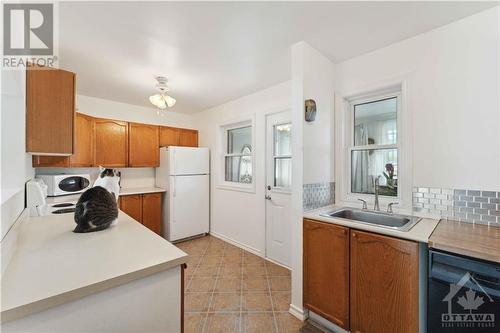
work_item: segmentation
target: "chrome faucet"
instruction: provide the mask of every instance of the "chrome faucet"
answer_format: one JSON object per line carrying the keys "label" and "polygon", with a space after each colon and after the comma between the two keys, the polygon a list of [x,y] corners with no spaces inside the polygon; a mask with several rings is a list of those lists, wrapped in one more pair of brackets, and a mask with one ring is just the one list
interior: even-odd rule
{"label": "chrome faucet", "polygon": [[380,211],[379,202],[379,180],[380,176],[377,176],[374,180],[374,191],[375,197],[374,210],[376,211]]}

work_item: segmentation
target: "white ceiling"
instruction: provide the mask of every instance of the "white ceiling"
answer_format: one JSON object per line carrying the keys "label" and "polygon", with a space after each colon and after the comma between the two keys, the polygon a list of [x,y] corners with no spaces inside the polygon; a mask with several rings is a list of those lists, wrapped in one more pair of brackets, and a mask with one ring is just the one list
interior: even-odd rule
{"label": "white ceiling", "polygon": [[61,2],[59,7],[60,67],[77,72],[77,89],[80,94],[150,107],[148,98],[154,91],[154,74],[168,75],[172,96],[178,99],[174,111],[185,113],[197,112],[290,79],[290,45],[303,39],[335,62],[354,57],[435,28],[493,6],[496,3],[460,2],[402,2],[398,3],[372,2],[211,2]]}

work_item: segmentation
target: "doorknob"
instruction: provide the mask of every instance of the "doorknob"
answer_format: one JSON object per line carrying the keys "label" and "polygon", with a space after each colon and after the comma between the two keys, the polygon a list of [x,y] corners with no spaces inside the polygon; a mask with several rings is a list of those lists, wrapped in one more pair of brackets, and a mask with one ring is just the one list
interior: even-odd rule
{"label": "doorknob", "polygon": [[271,196],[269,195],[265,195],[265,199],[267,200],[271,200]]}

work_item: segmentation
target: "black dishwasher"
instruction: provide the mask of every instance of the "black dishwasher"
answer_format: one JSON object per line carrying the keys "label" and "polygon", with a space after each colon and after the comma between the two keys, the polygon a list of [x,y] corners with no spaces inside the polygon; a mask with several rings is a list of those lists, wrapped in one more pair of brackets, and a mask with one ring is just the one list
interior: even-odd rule
{"label": "black dishwasher", "polygon": [[430,249],[429,254],[428,291],[427,326],[429,333],[500,333],[500,264]]}

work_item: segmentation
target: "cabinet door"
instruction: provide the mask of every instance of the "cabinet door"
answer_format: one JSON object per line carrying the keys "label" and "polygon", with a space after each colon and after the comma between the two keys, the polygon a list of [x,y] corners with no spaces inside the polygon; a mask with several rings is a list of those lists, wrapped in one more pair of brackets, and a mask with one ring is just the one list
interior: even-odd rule
{"label": "cabinet door", "polygon": [[128,162],[128,123],[126,122],[113,120],[94,118],[94,166],[117,167],[126,167]]}
{"label": "cabinet door", "polygon": [[341,327],[347,330],[349,329],[349,228],[311,220],[304,220],[303,229],[303,277],[304,307],[309,309]]}
{"label": "cabinet door", "polygon": [[194,147],[198,147],[198,130],[180,129],[180,134],[179,145],[182,146]]}
{"label": "cabinet door", "polygon": [[180,132],[178,128],[168,127],[164,126],[160,126],[160,140],[159,145],[162,147],[174,146],[178,146],[180,141]]}
{"label": "cabinet door", "polygon": [[73,152],[73,140],[75,105],[75,74],[67,71],[56,69],[46,68],[36,66],[30,67],[26,70],[26,152],[32,153],[51,154],[62,154],[71,155]]}
{"label": "cabinet door", "polygon": [[142,223],[142,200],[141,195],[128,195],[124,196],[120,196],[120,209],[128,215],[137,221],[141,223]]}
{"label": "cabinet door", "polygon": [[148,228],[161,236],[162,216],[161,205],[162,193],[153,193],[151,194],[143,194],[142,199],[142,223]]}
{"label": "cabinet door", "polygon": [[32,156],[32,166],[35,167],[70,167],[70,157],[68,156]]}
{"label": "cabinet door", "polygon": [[159,131],[158,126],[133,123],[129,123],[129,166],[134,167],[155,167],[159,166]]}
{"label": "cabinet door", "polygon": [[418,243],[380,235],[355,230],[351,230],[351,288],[350,292],[351,306],[351,332],[362,333],[418,333],[419,304],[418,293]]}
{"label": "cabinet door", "polygon": [[93,164],[93,119],[95,118],[89,116],[78,113],[76,113],[75,128],[75,149],[74,154],[70,157],[70,161],[71,167],[91,167]]}

